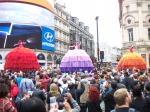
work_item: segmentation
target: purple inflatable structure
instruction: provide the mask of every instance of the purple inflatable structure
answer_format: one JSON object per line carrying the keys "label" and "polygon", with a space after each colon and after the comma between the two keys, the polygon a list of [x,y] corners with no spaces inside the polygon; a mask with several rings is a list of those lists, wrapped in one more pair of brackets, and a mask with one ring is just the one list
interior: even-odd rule
{"label": "purple inflatable structure", "polygon": [[91,72],[89,71],[93,70],[94,67],[92,62],[89,56],[84,50],[78,49],[77,48],[73,50],[69,50],[62,59],[60,66],[61,72],[67,72],[65,73],[74,72],[81,72],[86,71]]}

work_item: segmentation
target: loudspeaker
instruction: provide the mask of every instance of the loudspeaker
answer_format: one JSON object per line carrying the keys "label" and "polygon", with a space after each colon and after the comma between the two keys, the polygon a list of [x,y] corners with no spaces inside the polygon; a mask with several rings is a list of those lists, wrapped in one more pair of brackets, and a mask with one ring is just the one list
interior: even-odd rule
{"label": "loudspeaker", "polygon": [[100,59],[104,59],[104,51],[100,51]]}

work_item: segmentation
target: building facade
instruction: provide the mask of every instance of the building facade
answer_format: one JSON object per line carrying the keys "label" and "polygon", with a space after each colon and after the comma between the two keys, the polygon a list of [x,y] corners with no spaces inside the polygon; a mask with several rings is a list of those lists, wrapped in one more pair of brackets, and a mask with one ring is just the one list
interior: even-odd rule
{"label": "building facade", "polygon": [[68,21],[69,15],[65,9],[65,6],[62,5],[58,3],[55,3],[54,6],[55,11],[54,24],[55,24],[54,26],[56,34],[56,41],[55,45],[56,49],[55,53],[56,57],[55,55],[55,60],[58,64],[59,63],[61,62],[57,62],[60,61],[62,57],[63,57],[68,50],[69,48],[70,38],[69,23],[69,19]]}
{"label": "building facade", "polygon": [[122,32],[122,36],[123,48],[122,47],[123,53],[127,52],[130,47],[134,47],[135,48],[135,52],[139,53],[144,59],[147,63],[147,67],[149,67],[150,65],[150,0],[119,0],[120,12],[119,21],[120,19],[120,24]]}
{"label": "building facade", "polygon": [[72,46],[76,44],[77,43],[81,44],[80,45],[80,48],[86,51],[89,55],[90,56],[94,56],[95,52],[94,39],[93,35],[89,32],[89,27],[84,25],[84,23],[79,21],[80,20],[76,17],[72,17],[71,14],[69,18],[70,28],[70,46]]}
{"label": "building facade", "polygon": [[[39,1],[31,0],[9,0],[3,1],[5,0],[0,0],[0,16],[1,14],[0,23],[0,67],[2,68],[5,62],[5,58],[8,52],[13,48],[14,48],[15,43],[16,45],[20,39],[21,40],[26,43],[25,46],[34,50],[37,56],[40,65],[45,66],[52,63],[53,59],[55,55],[53,55],[55,50],[50,49],[51,47],[55,48],[55,43],[50,43],[55,39],[54,28],[54,9],[52,4],[48,3],[48,1],[46,0],[37,0]],[[53,35],[50,34],[49,30],[53,31]],[[45,37],[52,37],[50,41],[49,38]],[[44,33],[46,33],[45,31],[47,30],[47,34]]]}
{"label": "building facade", "polygon": [[[38,60],[38,61],[43,68],[51,67],[55,67],[59,64],[61,59],[69,49],[70,43],[74,42],[75,43],[80,40],[81,40],[81,48],[86,50],[87,52],[90,56],[94,56],[94,42],[93,37],[89,32],[89,28],[88,26],[84,26],[82,22],[77,23],[73,20],[69,17],[71,17],[65,9],[65,7],[52,0],[37,0],[39,1],[31,0],[11,0],[3,1],[5,0],[0,0],[0,16],[1,14],[0,23],[0,69],[4,67],[3,66],[5,62],[5,58],[7,54],[14,46],[20,40],[21,40],[26,43],[25,46],[34,50],[37,56]],[[72,39],[74,39],[71,28],[76,29],[77,33],[75,34],[81,34],[78,36],[76,36],[75,40]],[[53,41],[54,43],[50,42]]]}

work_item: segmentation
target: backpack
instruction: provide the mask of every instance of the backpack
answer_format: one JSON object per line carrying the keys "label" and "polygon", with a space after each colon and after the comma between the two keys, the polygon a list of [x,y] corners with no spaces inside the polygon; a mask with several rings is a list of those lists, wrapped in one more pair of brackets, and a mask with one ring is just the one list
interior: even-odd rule
{"label": "backpack", "polygon": [[[136,112],[136,110],[132,108],[129,108],[128,112]],[[110,112],[117,112],[115,109]]]}

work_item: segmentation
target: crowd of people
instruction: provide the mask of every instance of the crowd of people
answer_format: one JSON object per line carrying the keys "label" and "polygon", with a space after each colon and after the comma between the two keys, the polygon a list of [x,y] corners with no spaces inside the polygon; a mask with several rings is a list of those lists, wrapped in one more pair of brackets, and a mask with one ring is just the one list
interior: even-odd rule
{"label": "crowd of people", "polygon": [[150,112],[150,73],[136,69],[131,70],[131,69],[119,71],[112,69],[108,68],[99,70],[96,69],[89,73],[87,71],[83,72],[66,73],[62,73],[58,70],[42,70],[34,72],[33,71],[27,72],[17,71],[19,72],[14,72],[10,70],[5,70],[7,71],[1,70],[0,73],[0,112]]}

